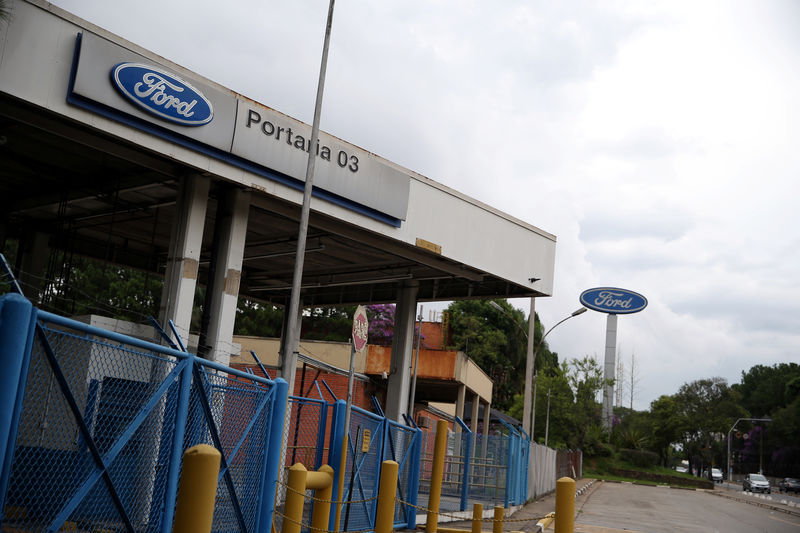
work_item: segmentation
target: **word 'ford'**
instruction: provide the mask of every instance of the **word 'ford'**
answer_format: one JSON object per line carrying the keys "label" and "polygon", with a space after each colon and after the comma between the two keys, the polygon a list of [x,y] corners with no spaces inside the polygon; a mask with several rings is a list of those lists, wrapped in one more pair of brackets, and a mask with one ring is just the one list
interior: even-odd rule
{"label": "word 'ford'", "polygon": [[585,290],[580,296],[580,302],[585,306],[594,310],[611,314],[629,314],[641,311],[647,306],[647,299],[643,296],[635,292],[629,290],[612,287],[599,287]]}
{"label": "word 'ford'", "polygon": [[120,63],[112,69],[112,80],[121,93],[137,106],[167,121],[188,126],[199,126],[209,123],[213,118],[213,109],[209,100],[199,91],[178,77],[151,66],[139,63]]}

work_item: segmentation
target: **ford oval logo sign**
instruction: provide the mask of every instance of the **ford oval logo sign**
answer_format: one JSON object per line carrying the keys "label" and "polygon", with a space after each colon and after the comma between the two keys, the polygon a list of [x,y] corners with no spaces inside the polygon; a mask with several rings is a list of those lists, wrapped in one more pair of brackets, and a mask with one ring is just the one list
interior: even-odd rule
{"label": "ford oval logo sign", "polygon": [[611,314],[630,314],[643,310],[647,305],[647,299],[643,296],[635,292],[623,289],[610,287],[604,287],[585,290],[580,296],[580,302],[585,306],[594,310]]}
{"label": "ford oval logo sign", "polygon": [[128,62],[116,65],[111,72],[113,82],[122,94],[136,105],[164,120],[187,126],[199,126],[209,123],[213,118],[213,109],[211,104],[202,93],[180,78],[148,65]]}

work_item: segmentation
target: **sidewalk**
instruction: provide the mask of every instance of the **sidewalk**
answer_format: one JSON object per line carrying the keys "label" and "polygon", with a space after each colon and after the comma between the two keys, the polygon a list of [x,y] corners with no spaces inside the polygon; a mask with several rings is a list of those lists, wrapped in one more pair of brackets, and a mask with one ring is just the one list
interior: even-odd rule
{"label": "sidewalk", "polygon": [[[555,491],[524,505],[509,516],[506,516],[503,525],[503,532],[519,531],[528,532],[538,531],[537,522],[548,514],[555,511]],[[593,489],[595,480],[590,478],[581,478],[576,481],[576,497],[575,508],[576,514]],[[471,521],[446,522],[442,521],[439,526],[449,528],[455,528],[469,531],[472,526]],[[492,522],[487,520],[483,522],[482,531],[492,531]]]}

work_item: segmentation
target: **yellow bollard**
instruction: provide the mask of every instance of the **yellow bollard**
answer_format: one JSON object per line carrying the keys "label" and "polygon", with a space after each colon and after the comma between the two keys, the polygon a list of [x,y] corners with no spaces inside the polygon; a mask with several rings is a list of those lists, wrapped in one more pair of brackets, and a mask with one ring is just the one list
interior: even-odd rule
{"label": "yellow bollard", "polygon": [[472,531],[471,533],[482,533],[483,505],[479,503],[475,503],[473,508]]}
{"label": "yellow bollard", "polygon": [[431,477],[427,519],[426,524],[426,533],[436,533],[438,525],[438,516],[443,478],[447,439],[447,422],[443,420],[437,421],[434,449],[434,454]]}
{"label": "yellow bollard", "polygon": [[556,495],[556,503],[554,533],[574,533],[575,500],[576,482],[571,478],[567,477],[563,477],[557,480]]}
{"label": "yellow bollard", "polygon": [[399,464],[392,460],[387,460],[382,463],[380,474],[380,478],[377,507],[374,533],[391,533],[393,527],[398,474]]}
{"label": "yellow bollard", "polygon": [[494,512],[493,533],[503,533],[504,510],[503,506],[494,506]]}
{"label": "yellow bollard", "polygon": [[305,491],[309,489],[316,490],[315,500],[312,511],[311,531],[326,532],[330,515],[330,510],[334,470],[328,465],[323,465],[317,472],[308,472],[302,464],[298,463],[289,468],[287,483],[288,486],[284,508],[284,519],[281,533],[300,533],[301,529],[305,499]]}
{"label": "yellow bollard", "polygon": [[343,502],[344,475],[346,468],[346,462],[348,450],[349,437],[347,433],[345,432],[343,439],[341,459],[339,467],[338,486],[338,498],[339,502],[336,504],[335,513],[335,517],[334,532],[340,532],[341,513]]}
{"label": "yellow bollard", "polygon": [[317,472],[308,472],[306,480],[306,489],[316,489],[315,499],[312,510],[311,531],[327,532],[330,513],[334,471],[332,467],[328,465],[322,465]]}
{"label": "yellow bollard", "polygon": [[184,451],[173,528],[173,533],[207,533],[211,532],[219,472],[221,453],[211,445],[199,444]]}
{"label": "yellow bollard", "polygon": [[308,473],[305,467],[301,463],[297,463],[289,468],[288,472],[286,497],[284,508],[284,518],[282,526],[282,533],[301,533],[301,526],[304,502],[304,492],[306,488],[306,481]]}

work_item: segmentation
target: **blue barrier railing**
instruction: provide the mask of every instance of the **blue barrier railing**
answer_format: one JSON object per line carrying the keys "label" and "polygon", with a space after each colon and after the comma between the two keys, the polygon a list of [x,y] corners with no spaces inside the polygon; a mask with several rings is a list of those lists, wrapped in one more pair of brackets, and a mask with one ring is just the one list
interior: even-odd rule
{"label": "blue barrier railing", "polygon": [[[338,470],[345,428],[350,436],[344,478],[343,500],[355,502],[345,506],[339,526],[342,532],[374,528],[380,464],[388,458],[400,464],[394,527],[415,528],[422,464],[423,432],[354,406],[349,429],[343,427],[345,403],[293,397],[292,420],[283,428],[289,388],[282,379],[271,380],[198,358],[184,351],[101,329],[38,310],[18,294],[0,297],[0,349],[5,367],[0,382],[0,434],[9,436],[0,440],[0,527],[39,531],[72,528],[170,532],[183,450],[197,443],[208,443],[223,453],[214,517],[214,531],[267,531],[272,527],[281,468],[296,460],[314,469],[327,462]],[[464,462],[447,473],[455,480],[457,508],[465,509],[469,502],[511,504],[524,502],[527,482],[527,438],[511,428],[508,435],[476,437],[465,426],[457,453]],[[289,449],[280,455],[285,430]]]}
{"label": "blue barrier railing", "polygon": [[0,347],[6,370],[0,404],[0,429],[7,427],[9,438],[3,442],[0,488],[0,524],[4,529],[53,531],[65,528],[171,532],[182,452],[197,443],[208,443],[221,451],[222,456],[213,527],[214,531],[267,531],[272,522],[288,385],[282,380],[268,380],[147,341],[92,327],[80,322],[37,310],[18,295],[0,297]]}

